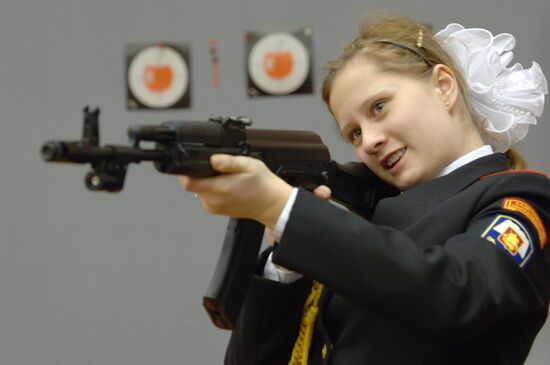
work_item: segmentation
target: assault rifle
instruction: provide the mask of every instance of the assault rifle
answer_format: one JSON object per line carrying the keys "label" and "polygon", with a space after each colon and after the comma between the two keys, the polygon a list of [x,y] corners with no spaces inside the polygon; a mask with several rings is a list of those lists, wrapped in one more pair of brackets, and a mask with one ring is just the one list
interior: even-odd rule
{"label": "assault rifle", "polygon": [[[136,125],[128,129],[130,145],[99,145],[99,109],[90,110],[87,106],[84,111],[83,139],[74,141],[55,140],[44,143],[41,149],[41,157],[48,162],[68,162],[80,164],[91,163],[91,171],[85,175],[85,186],[92,191],[118,192],[123,189],[128,164],[151,161],[159,172],[167,174],[207,177],[216,175],[209,162],[210,156],[219,153],[250,156],[261,160],[274,172],[290,184],[311,190],[322,184],[328,186],[332,192],[332,199],[368,219],[381,198],[398,194],[397,190],[381,181],[361,163],[338,164],[330,158],[330,153],[318,135],[309,131],[270,130],[250,129],[251,119],[239,117],[210,119],[206,121],[170,121],[155,125]],[[230,218],[221,252],[216,269],[203,300],[203,304],[214,324],[222,329],[233,329],[256,265],[264,229],[261,224],[253,220]],[[141,148],[141,142],[154,142],[154,148]]]}

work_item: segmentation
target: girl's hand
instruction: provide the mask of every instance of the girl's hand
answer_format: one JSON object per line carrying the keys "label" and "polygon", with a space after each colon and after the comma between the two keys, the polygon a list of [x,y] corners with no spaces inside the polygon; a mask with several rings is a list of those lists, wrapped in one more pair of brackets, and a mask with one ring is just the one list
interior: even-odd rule
{"label": "girl's hand", "polygon": [[320,185],[313,191],[314,195],[321,199],[325,200],[329,200],[331,196],[331,192],[330,188],[324,185]]}
{"label": "girl's hand", "polygon": [[249,218],[257,221],[272,229],[292,192],[292,187],[269,170],[265,164],[260,160],[244,156],[237,156],[218,154],[212,156],[210,161],[212,168],[222,174],[212,177],[199,179],[186,176],[180,176],[180,182],[185,190],[197,194],[205,210],[213,214],[222,215],[238,218]]}

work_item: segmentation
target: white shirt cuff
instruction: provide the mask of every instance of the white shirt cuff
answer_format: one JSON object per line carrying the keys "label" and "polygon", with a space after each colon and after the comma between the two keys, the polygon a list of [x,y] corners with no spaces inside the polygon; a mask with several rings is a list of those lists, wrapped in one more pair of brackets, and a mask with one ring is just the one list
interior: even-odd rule
{"label": "white shirt cuff", "polygon": [[301,274],[291,271],[275,265],[272,261],[272,257],[273,253],[271,252],[267,259],[266,263],[264,267],[264,271],[263,276],[268,279],[271,280],[284,283],[291,283],[301,278],[302,276]]}
{"label": "white shirt cuff", "polygon": [[[272,257],[273,253],[270,253],[264,267],[264,277],[268,279],[284,283],[290,283],[295,281],[302,277],[302,275],[279,266],[275,265],[272,261]],[[272,231],[272,235],[275,242],[277,242],[281,239],[297,195],[298,189],[294,188],[283,210],[280,215],[274,228]]]}
{"label": "white shirt cuff", "polygon": [[272,232],[273,238],[275,242],[279,242],[282,237],[285,228],[293,206],[294,202],[295,202],[298,190],[297,188],[293,188],[293,190],[283,210],[280,215]]}

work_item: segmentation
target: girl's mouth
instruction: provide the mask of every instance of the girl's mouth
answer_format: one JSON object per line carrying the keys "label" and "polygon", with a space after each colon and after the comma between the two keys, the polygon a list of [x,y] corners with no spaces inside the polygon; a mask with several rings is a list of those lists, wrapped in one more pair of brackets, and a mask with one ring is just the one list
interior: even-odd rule
{"label": "girl's mouth", "polygon": [[387,170],[389,170],[393,168],[401,159],[405,153],[407,149],[408,148],[404,147],[399,150],[391,154],[383,163],[383,167]]}

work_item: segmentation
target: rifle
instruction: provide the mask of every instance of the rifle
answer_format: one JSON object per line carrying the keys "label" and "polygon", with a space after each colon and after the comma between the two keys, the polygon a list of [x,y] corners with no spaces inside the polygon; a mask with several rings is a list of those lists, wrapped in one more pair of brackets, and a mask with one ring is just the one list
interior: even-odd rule
{"label": "rifle", "polygon": [[[207,177],[216,175],[209,162],[211,155],[219,153],[248,156],[262,160],[271,170],[290,184],[311,190],[320,185],[327,185],[332,191],[332,198],[352,211],[369,219],[378,201],[382,198],[398,194],[398,190],[382,181],[361,163],[339,164],[331,159],[328,149],[316,133],[308,131],[267,130],[247,128],[252,124],[251,119],[240,117],[216,118],[205,121],[169,121],[156,125],[134,125],[127,130],[131,145],[99,145],[99,108],[92,110],[85,106],[82,139],[74,141],[53,140],[44,143],[41,148],[41,157],[48,162],[68,162],[80,164],[90,163],[92,170],[85,175],[85,185],[89,190],[96,191],[117,192],[123,189],[128,164],[151,161],[160,173],[198,177]],[[233,329],[255,268],[264,228],[260,223],[249,219],[230,218],[218,263],[202,303],[214,324],[221,329]],[[141,148],[140,142],[154,142],[154,148]]]}

